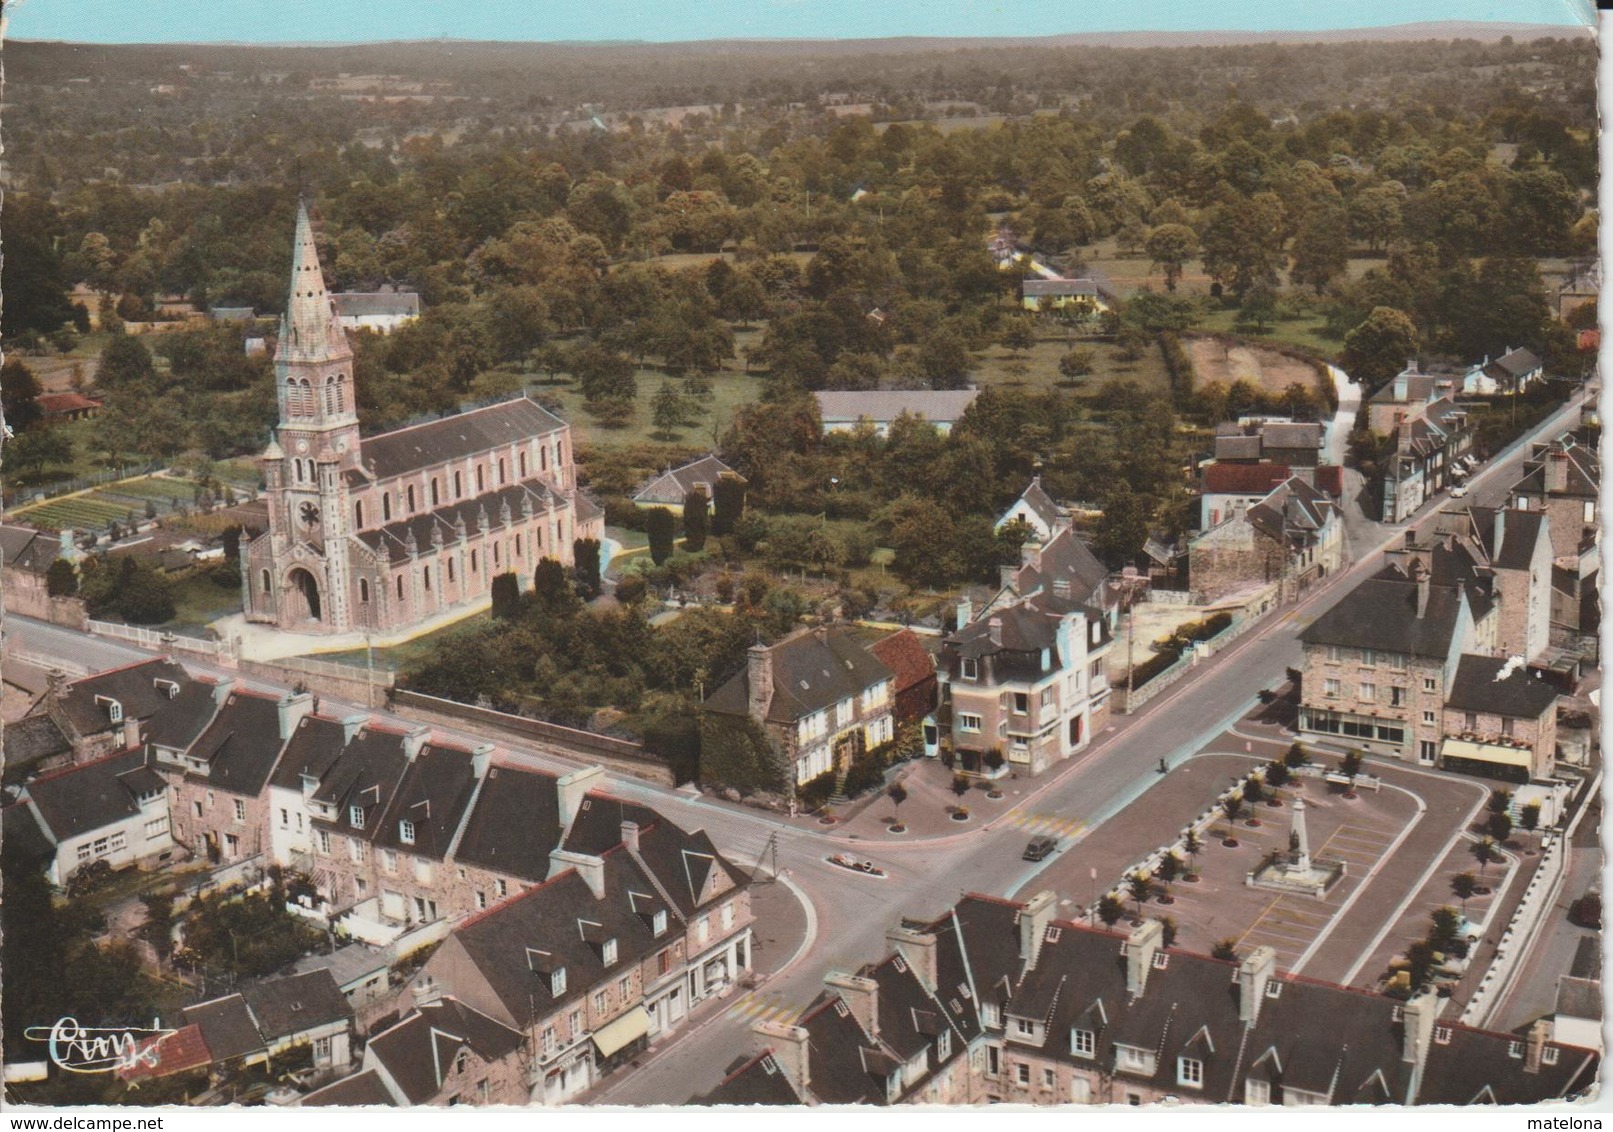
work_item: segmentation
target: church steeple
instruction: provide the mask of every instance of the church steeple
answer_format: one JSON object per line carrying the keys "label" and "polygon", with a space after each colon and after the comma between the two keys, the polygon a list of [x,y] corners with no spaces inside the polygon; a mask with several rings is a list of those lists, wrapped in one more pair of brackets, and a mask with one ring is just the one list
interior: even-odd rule
{"label": "church steeple", "polygon": [[325,285],[306,204],[299,200],[294,243],[290,290],[276,355],[276,361],[326,361],[351,356],[345,333],[335,315],[332,301]]}

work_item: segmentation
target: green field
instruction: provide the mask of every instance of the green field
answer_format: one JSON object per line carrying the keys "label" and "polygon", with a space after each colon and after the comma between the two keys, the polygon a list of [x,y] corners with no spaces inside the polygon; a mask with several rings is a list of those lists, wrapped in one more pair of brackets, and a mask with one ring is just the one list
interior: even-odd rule
{"label": "green field", "polygon": [[203,627],[218,618],[241,611],[240,586],[222,586],[213,581],[206,570],[198,570],[175,580],[174,595],[176,606],[175,617],[160,628],[176,630]]}
{"label": "green field", "polygon": [[714,428],[720,433],[726,431],[736,407],[759,399],[766,377],[744,375],[736,370],[706,376],[713,397],[697,402],[700,411],[682,428],[675,430],[670,441],[652,435],[651,402],[664,380],[679,386],[682,379],[668,377],[661,371],[645,367],[638,370],[638,393],[632,419],[623,428],[607,428],[600,425],[585,407],[582,393],[573,385],[536,386],[531,395],[560,401],[560,414],[571,426],[577,443],[607,449],[658,443],[669,443],[687,447],[709,448],[713,446],[712,434]]}
{"label": "green field", "polygon": [[1073,386],[1081,391],[1093,389],[1110,379],[1129,380],[1146,389],[1163,393],[1169,389],[1169,378],[1159,349],[1151,343],[1137,361],[1125,361],[1116,346],[1102,341],[1069,339],[1061,336],[1045,338],[1023,353],[1012,354],[997,345],[977,355],[977,367],[972,378],[977,385],[1039,390],[1071,384],[1058,370],[1058,362],[1072,347],[1089,351],[1093,354],[1094,372],[1074,380]]}
{"label": "green field", "polygon": [[11,517],[25,519],[29,524],[46,529],[98,529],[115,522],[127,522],[131,510],[143,515],[141,508],[101,501],[89,496],[84,496],[52,501],[17,513]]}

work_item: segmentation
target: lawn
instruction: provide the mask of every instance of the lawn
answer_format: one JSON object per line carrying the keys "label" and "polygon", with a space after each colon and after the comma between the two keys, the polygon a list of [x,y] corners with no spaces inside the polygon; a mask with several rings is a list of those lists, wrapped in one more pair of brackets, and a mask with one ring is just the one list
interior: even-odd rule
{"label": "lawn", "polygon": [[[530,391],[533,396],[560,401],[560,416],[571,424],[576,443],[603,449],[630,447],[646,444],[667,443],[687,447],[709,448],[713,445],[712,433],[725,432],[736,408],[760,398],[766,378],[742,373],[737,368],[706,376],[712,395],[709,400],[696,400],[697,411],[686,425],[674,431],[670,442],[652,434],[655,430],[650,406],[663,381],[671,381],[677,388],[683,379],[671,378],[658,369],[643,367],[637,370],[638,390],[633,417],[623,428],[603,428],[585,407],[583,395],[574,385],[536,385]],[[751,332],[759,341],[759,333]]]}
{"label": "lawn", "polygon": [[175,580],[174,589],[176,612],[172,619],[160,627],[177,631],[204,627],[218,618],[241,611],[241,601],[239,585],[222,586],[213,581],[207,570],[198,570]]}
{"label": "lawn", "polygon": [[1151,344],[1135,362],[1124,361],[1115,345],[1101,341],[1070,339],[1061,336],[1041,339],[1027,352],[1012,354],[998,345],[979,354],[973,381],[982,387],[990,385],[1021,389],[1044,390],[1069,381],[1058,370],[1058,362],[1072,347],[1087,350],[1093,354],[1094,372],[1074,380],[1078,390],[1091,390],[1109,379],[1132,380],[1143,388],[1163,393],[1169,390],[1169,380],[1159,348]]}
{"label": "lawn", "polygon": [[1264,334],[1246,333],[1232,329],[1239,316],[1239,312],[1231,309],[1217,309],[1198,322],[1197,329],[1215,333],[1234,334],[1252,341],[1266,341],[1303,348],[1330,357],[1336,357],[1342,349],[1342,341],[1324,335],[1325,319],[1313,316],[1299,319],[1270,322]]}

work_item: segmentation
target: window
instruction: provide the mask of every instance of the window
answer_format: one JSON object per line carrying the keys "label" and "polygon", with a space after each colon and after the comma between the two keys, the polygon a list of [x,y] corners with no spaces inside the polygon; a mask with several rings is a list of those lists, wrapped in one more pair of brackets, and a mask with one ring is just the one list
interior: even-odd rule
{"label": "window", "polygon": [[389,522],[392,517],[391,496],[389,492],[381,495],[382,518],[384,522]]}
{"label": "window", "polygon": [[359,599],[361,604],[368,604],[370,600],[370,587],[367,579],[359,579]]}
{"label": "window", "polygon": [[349,818],[350,824],[355,828],[363,829],[365,816],[363,807],[359,806],[352,806],[350,809]]}
{"label": "window", "polygon": [[1051,1091],[1055,1085],[1056,1078],[1054,1069],[1043,1067],[1042,1074],[1041,1087],[1045,1090]]}
{"label": "window", "polygon": [[1437,756],[1437,745],[1434,741],[1422,740],[1419,744],[1419,757],[1422,761],[1429,762],[1434,761]]}
{"label": "window", "polygon": [[414,858],[414,871],[416,882],[423,884],[429,884],[432,879],[432,867],[430,862],[424,858]]}
{"label": "window", "polygon": [[964,732],[979,733],[982,728],[982,721],[980,715],[960,712],[957,718],[959,730]]}
{"label": "window", "polygon": [[[570,1034],[574,1038],[582,1033],[582,1015],[580,1010],[572,1010],[568,1016],[568,1022]],[[564,981],[562,978],[561,983],[562,991],[564,987]],[[556,991],[557,994],[562,992]]]}
{"label": "window", "polygon": [[1519,1041],[1514,1041],[1510,1043],[1508,1052],[1510,1058],[1522,1058],[1523,1054],[1523,1043]]}
{"label": "window", "polygon": [[166,814],[148,821],[145,825],[145,837],[149,840],[159,837],[168,832],[169,820]]}
{"label": "window", "polygon": [[667,912],[663,909],[659,909],[655,911],[652,920],[652,931],[654,936],[658,937],[667,931]]}
{"label": "window", "polygon": [[1056,698],[1056,686],[1049,686],[1040,693],[1040,706],[1045,709],[1054,705]]}
{"label": "window", "polygon": [[469,1051],[462,1047],[455,1058],[454,1069],[455,1073],[461,1073],[465,1072],[469,1064]]}
{"label": "window", "polygon": [[617,990],[619,998],[625,1002],[629,998],[631,991],[631,980],[629,976],[624,976],[618,981]]}
{"label": "window", "polygon": [[260,577],[260,592],[267,595],[272,589],[270,573],[268,569],[262,569]]}
{"label": "window", "polygon": [[1034,1020],[1020,1017],[1014,1019],[1017,1034],[1028,1036],[1034,1034],[1035,1028]]}
{"label": "window", "polygon": [[396,592],[398,600],[403,600],[404,596],[404,579],[401,574],[396,577]]}
{"label": "window", "polygon": [[552,1054],[555,1050],[557,1046],[556,1032],[554,1026],[550,1026],[545,1028],[542,1034],[542,1049],[545,1056]]}
{"label": "window", "polygon": [[495,889],[498,897],[502,899],[507,896],[507,882],[503,879],[499,879],[495,881]]}
{"label": "window", "polygon": [[1071,1055],[1089,1058],[1095,1056],[1095,1033],[1089,1030],[1079,1029],[1071,1029]]}
{"label": "window", "polygon": [[960,678],[967,680],[973,681],[978,679],[978,660],[971,658],[961,658],[960,663]]}
{"label": "window", "polygon": [[664,949],[656,955],[657,973],[658,976],[663,976],[669,973],[671,969],[671,954],[670,949]]}
{"label": "window", "polygon": [[1324,695],[1328,698],[1338,698],[1341,690],[1340,681],[1336,679],[1324,679],[1323,683],[1324,687]]}
{"label": "window", "polygon": [[604,989],[594,992],[593,999],[593,1008],[598,1013],[603,1013],[607,1010],[608,996],[608,992]]}
{"label": "window", "polygon": [[1406,689],[1402,686],[1395,685],[1390,688],[1390,706],[1395,707],[1400,707],[1405,706],[1406,700]]}
{"label": "window", "polygon": [[415,824],[411,821],[406,819],[399,822],[399,838],[402,843],[408,845],[415,844],[416,832]]}
{"label": "window", "polygon": [[412,515],[416,510],[416,497],[415,488],[412,484],[407,486],[406,493],[407,509]]}
{"label": "window", "polygon": [[1029,707],[1029,698],[1028,694],[1020,692],[1013,693],[1013,709],[1015,714],[1027,714]]}
{"label": "window", "polygon": [[195,817],[200,819],[203,815],[203,803],[199,800],[193,800],[193,812]]}
{"label": "window", "polygon": [[1184,1086],[1196,1088],[1201,1088],[1203,1083],[1203,1063],[1199,1059],[1184,1057],[1179,1057],[1178,1062],[1178,1083]]}
{"label": "window", "polygon": [[519,475],[524,478],[528,472],[528,460],[526,451],[519,452]]}
{"label": "window", "polygon": [[388,849],[381,852],[381,864],[384,872],[391,874],[395,874],[397,870],[397,855],[395,851]]}
{"label": "window", "polygon": [[1501,731],[1502,735],[1510,737],[1514,734],[1514,725],[1515,721],[1509,717],[1503,717],[1501,721]]}
{"label": "window", "polygon": [[463,497],[463,477],[461,471],[455,471],[453,475],[454,495],[456,499]]}
{"label": "window", "polygon": [[1120,1069],[1143,1070],[1148,1066],[1149,1058],[1147,1051],[1132,1046],[1118,1046],[1117,1051],[1117,1064]]}
{"label": "window", "polygon": [[507,478],[507,463],[504,458],[500,458],[497,465],[498,479],[498,483],[501,485],[505,483]]}
{"label": "window", "polygon": [[1001,1052],[1000,1047],[989,1044],[986,1048],[986,1076],[997,1077],[1001,1070],[1000,1062]]}
{"label": "window", "polygon": [[1092,681],[1098,681],[1103,674],[1102,669],[1103,662],[1101,660],[1090,663],[1088,670],[1088,678]]}
{"label": "window", "polygon": [[1030,1083],[1031,1068],[1029,1064],[1023,1063],[1019,1063],[1015,1065],[1015,1075],[1016,1083],[1021,1086],[1028,1087]]}
{"label": "window", "polygon": [[1270,1082],[1253,1078],[1246,1078],[1245,1104],[1255,1106],[1261,1106],[1270,1104],[1271,1098],[1271,1089]]}
{"label": "window", "polygon": [[722,928],[725,930],[731,929],[735,921],[735,916],[733,904],[729,903],[722,907],[720,915]]}
{"label": "window", "polygon": [[1559,1056],[1559,1048],[1547,1045],[1542,1052],[1542,1060],[1545,1065],[1557,1065]]}
{"label": "window", "polygon": [[350,858],[355,863],[362,863],[365,859],[365,844],[360,840],[356,838],[349,838]]}
{"label": "window", "polygon": [[1583,523],[1589,525],[1594,524],[1596,520],[1596,502],[1587,500],[1583,505],[1582,519]]}
{"label": "window", "polygon": [[450,584],[455,581],[455,564],[453,558],[449,558],[446,565],[447,576],[447,580]]}
{"label": "window", "polygon": [[244,822],[246,819],[246,806],[244,800],[238,799],[234,799],[233,804],[234,820],[238,822]]}
{"label": "window", "polygon": [[1477,716],[1476,712],[1469,711],[1464,713],[1464,726],[1466,730],[1471,731],[1475,730],[1478,725]]}
{"label": "window", "polygon": [[330,836],[328,832],[320,829],[316,834],[317,845],[319,853],[323,855],[329,855],[331,851]]}
{"label": "window", "polygon": [[441,496],[440,489],[440,484],[437,477],[432,477],[430,481],[430,488],[431,504],[435,507],[440,505]]}
{"label": "window", "polygon": [[945,1061],[951,1055],[951,1030],[945,1029],[939,1034],[937,1042],[937,1061]]}
{"label": "window", "polygon": [[364,505],[362,500],[355,502],[354,508],[355,514],[355,527],[361,530],[364,526]]}
{"label": "window", "polygon": [[1436,679],[1431,677],[1424,677],[1422,684],[1423,691],[1432,693],[1437,691],[1438,687]]}
{"label": "window", "polygon": [[1072,1103],[1083,1104],[1091,1103],[1091,1083],[1087,1078],[1078,1076],[1071,1079],[1071,1094],[1070,1099]]}
{"label": "window", "polygon": [[487,896],[485,890],[476,890],[474,895],[475,897],[475,905],[478,910],[484,910],[488,905]]}
{"label": "window", "polygon": [[423,589],[427,592],[431,592],[431,569],[428,564],[422,568]]}
{"label": "window", "polygon": [[608,967],[616,963],[618,956],[618,950],[617,941],[613,938],[605,941],[602,948],[602,962]]}
{"label": "window", "polygon": [[474,549],[470,551],[469,562],[470,570],[473,574],[478,572],[478,552]]}
{"label": "window", "polygon": [[1436,716],[1434,711],[1422,711],[1422,722],[1426,725],[1433,725],[1436,721]]}
{"label": "window", "polygon": [[1434,1035],[1434,1039],[1437,1044],[1449,1044],[1452,1036],[1452,1029],[1448,1026],[1436,1026]]}
{"label": "window", "polygon": [[1330,645],[1326,647],[1326,657],[1327,661],[1335,663],[1341,662],[1343,658],[1343,652],[1338,646]]}
{"label": "window", "polygon": [[710,916],[705,916],[696,922],[694,926],[695,930],[694,934],[696,945],[703,945],[708,941],[710,932]]}
{"label": "window", "polygon": [[1370,703],[1375,701],[1376,693],[1376,686],[1374,683],[1366,682],[1359,685],[1358,699],[1362,702]]}

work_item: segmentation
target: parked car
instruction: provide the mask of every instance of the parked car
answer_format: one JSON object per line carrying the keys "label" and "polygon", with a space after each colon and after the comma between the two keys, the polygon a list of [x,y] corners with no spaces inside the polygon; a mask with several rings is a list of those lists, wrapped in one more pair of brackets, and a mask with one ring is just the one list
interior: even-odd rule
{"label": "parked car", "polygon": [[1465,498],[1470,490],[1466,484],[1459,484],[1451,488],[1450,493],[1450,498],[1455,499]]}
{"label": "parked car", "polygon": [[1048,836],[1039,836],[1032,839],[1028,844],[1022,856],[1023,860],[1036,861],[1042,861],[1058,849],[1058,840]]}

